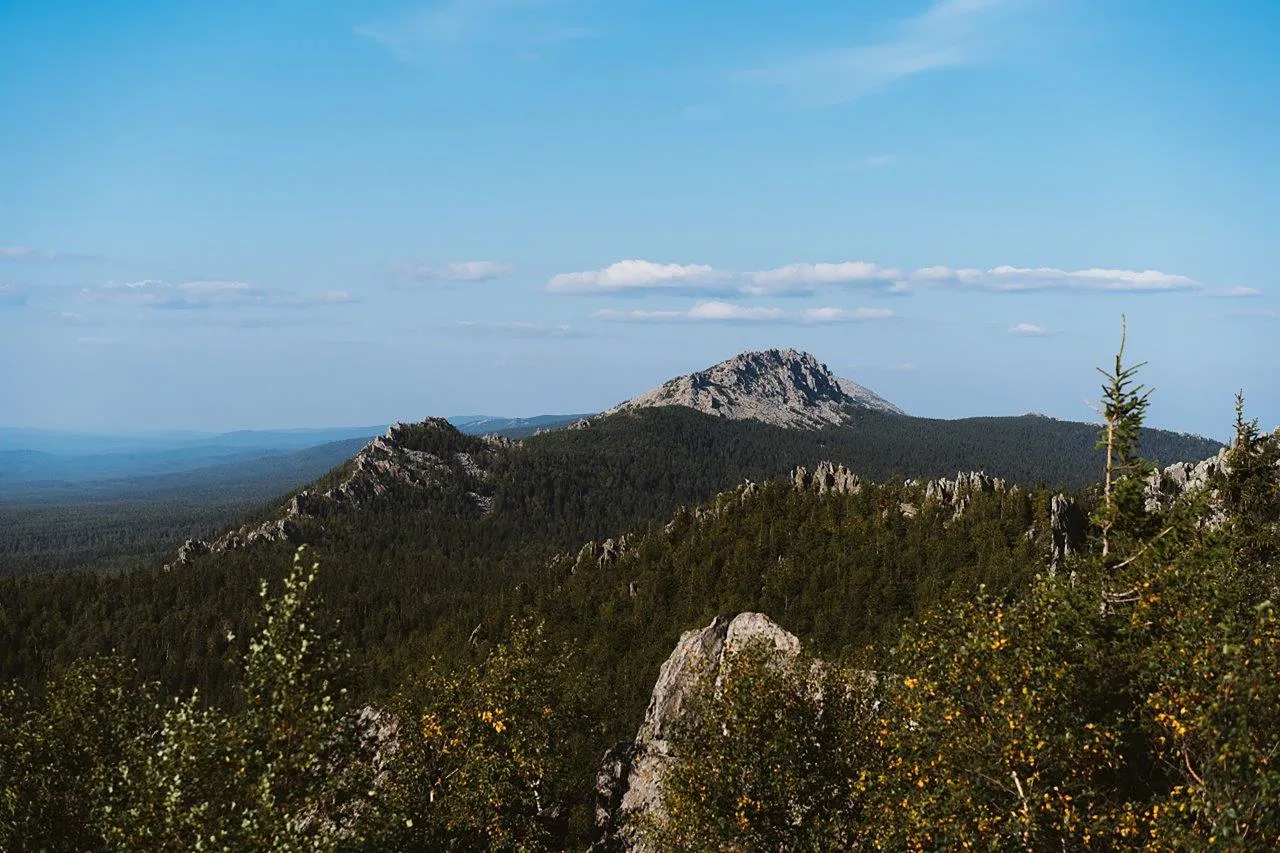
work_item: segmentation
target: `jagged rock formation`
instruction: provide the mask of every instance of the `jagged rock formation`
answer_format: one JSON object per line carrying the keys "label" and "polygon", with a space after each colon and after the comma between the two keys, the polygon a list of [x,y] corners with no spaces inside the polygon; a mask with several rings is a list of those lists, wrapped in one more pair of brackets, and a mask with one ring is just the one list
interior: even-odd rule
{"label": "jagged rock formation", "polygon": [[399,485],[425,490],[460,485],[471,507],[484,514],[490,510],[493,498],[487,485],[489,464],[493,453],[511,447],[509,439],[496,435],[474,438],[464,437],[444,418],[429,418],[416,424],[396,423],[385,434],[372,440],[344,467],[340,481],[320,494],[305,489],[290,498],[281,508],[281,516],[262,523],[243,525],[212,541],[188,540],[181,545],[173,562],[165,565],[165,570],[184,565],[199,556],[254,546],[262,543],[284,541],[300,545],[304,540],[301,524],[304,520],[323,518],[333,512],[361,507]]}
{"label": "jagged rock formation", "polygon": [[[1182,495],[1193,490],[1209,486],[1212,481],[1228,471],[1227,458],[1229,451],[1225,446],[1218,454],[1195,463],[1179,462],[1162,469],[1153,471],[1147,478],[1144,485],[1145,508],[1147,512],[1166,510]],[[1212,516],[1205,523],[1214,522]]]}
{"label": "jagged rock formation", "polygon": [[866,388],[836,376],[812,355],[792,349],[761,351],[743,353],[705,370],[672,379],[655,389],[616,406],[603,414],[659,406],[683,406],[732,420],[751,419],[780,426],[811,429],[847,421],[850,407],[902,414],[901,410]]}
{"label": "jagged rock formation", "polygon": [[[609,538],[600,543],[593,541],[585,543],[570,563],[570,573],[574,574],[581,570],[594,567],[603,568],[617,564],[628,551],[630,536],[623,535],[615,539]],[[569,555],[559,555],[552,559],[552,564],[558,564],[567,560]]]}
{"label": "jagged rock formation", "polygon": [[959,498],[974,492],[986,492],[1003,491],[1007,488],[1003,479],[989,476],[983,471],[971,471],[969,472],[958,472],[955,479],[942,478],[925,483],[924,496],[925,500],[933,500],[950,505]]}
{"label": "jagged rock formation", "polygon": [[791,476],[791,480],[795,488],[802,490],[811,489],[815,490],[820,494],[832,493],[839,494],[856,494],[861,488],[861,482],[857,475],[845,468],[843,464],[834,464],[828,461],[823,461],[811,472],[802,466],[794,469]]}
{"label": "jagged rock formation", "polygon": [[1088,520],[1075,499],[1060,493],[1050,499],[1050,525],[1051,543],[1050,572],[1055,573],[1064,567],[1067,560],[1083,546],[1087,533]]}
{"label": "jagged rock formation", "polygon": [[597,826],[603,837],[594,849],[618,849],[645,851],[649,849],[625,823],[641,815],[656,815],[660,807],[660,781],[665,768],[679,757],[672,755],[667,738],[686,701],[702,677],[716,679],[726,658],[749,642],[759,640],[772,645],[783,658],[793,658],[800,653],[800,640],[759,613],[742,613],[731,619],[718,616],[705,628],[688,631],[682,634],[673,652],[662,665],[642,724],[635,740],[622,743],[607,751],[597,777]]}

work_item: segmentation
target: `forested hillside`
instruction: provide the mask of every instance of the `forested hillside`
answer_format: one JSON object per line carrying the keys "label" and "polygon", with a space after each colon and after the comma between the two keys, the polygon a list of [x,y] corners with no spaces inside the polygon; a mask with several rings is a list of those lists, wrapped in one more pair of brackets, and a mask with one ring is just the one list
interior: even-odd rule
{"label": "forested hillside", "polygon": [[[491,500],[489,512],[479,513],[464,491],[397,487],[357,508],[300,522],[302,538],[314,544],[329,568],[321,582],[374,685],[392,679],[404,663],[426,654],[453,655],[480,621],[518,611],[530,594],[530,583],[551,556],[591,541],[637,531],[748,479],[758,481],[786,475],[793,467],[831,459],[869,478],[942,476],[978,466],[1024,484],[1086,482],[1101,466],[1090,426],[1033,417],[946,422],[865,411],[851,426],[813,431],[785,429],[748,421],[724,421],[677,406],[613,415],[586,428],[546,433],[492,456],[484,489]],[[138,660],[145,674],[218,695],[226,681],[221,638],[230,627],[240,634],[254,610],[258,578],[278,574],[291,546],[279,543],[207,556],[176,572],[162,572],[158,555],[149,568],[121,575],[73,573],[63,577],[9,579],[1,582],[0,675],[34,683],[55,666],[89,653],[119,652]],[[1149,431],[1143,437],[1165,460],[1201,458],[1217,448],[1207,440]],[[451,430],[430,432],[414,447],[446,456],[484,443]],[[20,514],[37,545],[55,536],[56,517]],[[18,557],[19,565],[66,565],[55,555]],[[148,555],[147,530],[130,527],[125,536],[136,537],[135,554]],[[340,479],[342,467],[318,481],[317,490]],[[265,506],[250,516],[267,520],[277,511]],[[164,503],[156,509],[171,514],[175,505]]]}
{"label": "forested hillside", "polygon": [[[34,575],[0,581],[0,664],[7,679],[0,742],[2,840],[48,836],[74,848],[164,847],[205,832],[222,848],[274,849],[303,831],[329,849],[543,848],[626,843],[638,833],[661,849],[932,845],[966,839],[1122,839],[1143,831],[1202,839],[1201,820],[1250,767],[1265,767],[1273,733],[1254,712],[1274,687],[1244,658],[1184,671],[1177,644],[1114,631],[1108,613],[1137,604],[1175,638],[1188,627],[1160,596],[1209,606],[1230,644],[1273,658],[1274,624],[1248,620],[1271,606],[1280,438],[1261,438],[1238,411],[1235,444],[1224,465],[1215,463],[1170,476],[1172,494],[1145,484],[1152,453],[1195,458],[1217,448],[1206,440],[1138,430],[1146,402],[1116,379],[1102,465],[1091,427],[1034,417],[943,422],[856,411],[847,424],[811,432],[722,419],[674,406],[622,413],[516,444],[464,435],[440,419],[394,427],[281,507],[263,507],[235,532],[158,570]],[[785,670],[749,656],[695,698],[670,737],[683,762],[655,781],[663,810],[617,816],[628,835],[613,835],[594,804],[595,768],[606,748],[635,732],[660,664],[683,631],[720,613],[768,611],[825,661],[820,668]],[[1242,754],[1217,788],[1191,796],[1174,773],[1143,771],[1185,733],[1183,704],[1198,702],[1203,734]],[[1252,685],[1237,728],[1217,732],[1203,681],[1224,670]],[[989,788],[956,782],[969,761],[1014,767],[1015,813]],[[1172,659],[1177,678],[1134,676],[1150,693],[1134,698],[1111,675]],[[1009,721],[1011,733],[991,753],[986,722],[958,728],[955,714]],[[1273,838],[1267,811],[1235,821],[1235,835]],[[1190,805],[1188,819],[1163,824],[1146,801]],[[1206,779],[1209,760],[1186,745],[1182,754],[1192,780]],[[1008,481],[977,473],[931,480],[979,458]],[[985,695],[986,684],[1023,689],[1015,707]],[[1044,483],[1086,484],[1101,469],[1103,482],[1067,498]],[[752,773],[758,750],[777,757],[768,780]],[[823,722],[823,701],[849,706],[834,725]],[[950,717],[913,692],[923,682]],[[816,745],[841,761],[802,759]],[[805,732],[767,721],[812,719]],[[1105,649],[1115,665],[1099,667],[1089,648]],[[784,815],[803,806],[815,819],[798,823]],[[1266,772],[1247,795],[1263,804]],[[1019,664],[988,656],[1016,647]],[[726,719],[743,729],[726,742]],[[921,726],[900,731],[903,712]]]}
{"label": "forested hillside", "polygon": [[[593,769],[605,746],[634,728],[656,669],[680,630],[722,610],[770,609],[828,662],[820,669],[781,669],[751,656],[732,662],[723,687],[698,699],[672,737],[682,761],[662,783],[663,803],[680,821],[635,824],[660,849],[825,849],[852,844],[908,848],[982,839],[1034,848],[1061,839],[1112,846],[1142,835],[1182,850],[1216,839],[1276,840],[1269,760],[1277,732],[1266,711],[1275,692],[1276,629],[1268,594],[1276,589],[1277,438],[1234,450],[1228,474],[1211,481],[1221,520],[1206,528],[1208,491],[1190,493],[1167,510],[1127,511],[1112,528],[1113,556],[1099,560],[1096,538],[1054,576],[1047,570],[1048,491],[1005,488],[983,477],[948,483],[865,483],[845,474],[744,486],[650,526],[642,537],[590,547],[535,566],[517,588],[478,586],[471,619],[454,619],[452,656],[429,656],[408,631],[390,639],[374,678],[351,671],[338,645],[366,658],[370,626],[414,625],[413,604],[432,593],[376,572],[343,577],[340,557],[287,572],[287,549],[255,567],[284,580],[263,584],[257,618],[191,631],[222,659],[217,701],[155,702],[175,687],[148,683],[131,663],[83,660],[34,693],[9,690],[0,704],[1,839],[54,838],[75,849],[161,847],[200,835],[224,849],[276,849],[302,833],[325,849],[581,849],[593,836]],[[370,586],[401,606],[364,623],[352,593]],[[222,580],[206,570],[184,578],[216,602]],[[1249,811],[1224,820],[1223,809],[1237,801]],[[822,697],[848,713],[823,717]],[[188,607],[168,614],[180,626],[195,612]],[[785,818],[796,807],[811,816],[799,824]],[[394,536],[379,543],[383,555],[397,551]],[[105,615],[128,613],[99,597]],[[867,670],[895,673],[868,681]]]}

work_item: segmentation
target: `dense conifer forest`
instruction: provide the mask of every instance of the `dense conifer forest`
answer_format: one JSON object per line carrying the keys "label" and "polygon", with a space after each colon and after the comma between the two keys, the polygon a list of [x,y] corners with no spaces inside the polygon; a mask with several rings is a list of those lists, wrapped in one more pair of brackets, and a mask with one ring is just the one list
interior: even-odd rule
{"label": "dense conifer forest", "polygon": [[[0,580],[0,667],[6,680],[0,733],[0,843],[40,837],[63,849],[172,849],[204,835],[216,849],[580,849],[593,838],[593,772],[607,746],[634,735],[659,667],[681,633],[726,612],[763,611],[795,634],[851,696],[847,719],[830,727],[806,673],[747,656],[695,705],[673,743],[692,759],[665,784],[668,812],[688,819],[637,827],[664,849],[824,849],[851,844],[925,849],[969,839],[1036,847],[1060,839],[1111,846],[1135,832],[1203,840],[1221,824],[1210,812],[1245,772],[1232,764],[1222,788],[1178,786],[1180,755],[1194,779],[1210,777],[1216,715],[1232,714],[1228,761],[1249,761],[1253,798],[1265,801],[1274,726],[1255,714],[1254,698],[1234,711],[1211,697],[1228,671],[1253,698],[1276,688],[1257,667],[1275,653],[1268,597],[1275,588],[1277,443],[1239,418],[1229,475],[1211,484],[1229,520],[1205,528],[1207,491],[1151,512],[1129,498],[1150,460],[1198,459],[1218,449],[1212,442],[1135,429],[1113,456],[1133,469],[1106,489],[1096,429],[1034,417],[946,422],[864,413],[853,426],[805,433],[667,408],[618,415],[502,448],[452,430],[407,427],[400,438],[413,451],[484,458],[487,478],[464,470],[437,489],[396,486],[358,506],[300,520],[304,551],[282,541],[206,555],[168,569],[31,575]],[[1050,499],[1065,487],[1101,526],[1064,572],[1050,572]],[[1162,597],[1199,603],[1231,643],[1259,654],[1189,662],[1175,659],[1199,635]],[[824,490],[791,481],[790,468],[826,459],[861,474],[857,487]],[[924,480],[979,466],[1008,479],[942,498]],[[822,742],[791,743],[797,729],[768,725],[771,701],[813,718]],[[1270,812],[1258,804],[1234,831],[1274,840]],[[786,793],[752,769],[751,754],[775,754]],[[1017,737],[980,740],[1000,713]],[[821,811],[802,826],[784,815],[798,804]],[[316,492],[344,480],[351,466],[341,466],[314,484]],[[1019,783],[1023,800],[1000,800],[1001,777]],[[744,727],[726,742],[716,725],[738,719]],[[1135,633],[1142,618],[1161,625],[1160,636]],[[818,748],[819,765],[787,763]],[[1111,617],[1097,603],[1114,600],[1127,611]],[[970,762],[994,787],[965,776]]]}

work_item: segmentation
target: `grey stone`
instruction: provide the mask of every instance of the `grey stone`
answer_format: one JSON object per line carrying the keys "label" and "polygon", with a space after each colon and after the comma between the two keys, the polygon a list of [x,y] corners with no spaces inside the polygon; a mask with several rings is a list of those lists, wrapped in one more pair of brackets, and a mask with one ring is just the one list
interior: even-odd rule
{"label": "grey stone", "polygon": [[602,415],[645,408],[668,406],[683,406],[723,418],[735,420],[749,419],[786,427],[813,429],[850,421],[850,408],[902,413],[897,407],[865,388],[835,375],[812,355],[792,349],[771,349],[757,352],[745,352],[705,370],[672,379],[657,388],[610,409]]}
{"label": "grey stone", "polygon": [[717,679],[726,657],[752,641],[761,640],[773,647],[783,659],[793,658],[801,652],[798,639],[760,613],[742,613],[733,618],[717,617],[706,627],[683,633],[674,650],[660,669],[643,722],[635,740],[628,746],[618,745],[606,753],[597,780],[597,827],[603,837],[596,849],[651,850],[640,837],[627,827],[627,821],[644,814],[660,817],[660,788],[662,775],[671,762],[679,758],[671,753],[668,737],[686,702],[703,677]]}

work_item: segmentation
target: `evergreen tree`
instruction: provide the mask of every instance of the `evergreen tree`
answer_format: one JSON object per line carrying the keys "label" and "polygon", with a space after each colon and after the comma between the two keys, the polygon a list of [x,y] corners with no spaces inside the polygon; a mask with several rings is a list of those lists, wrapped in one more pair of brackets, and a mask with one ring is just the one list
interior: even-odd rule
{"label": "evergreen tree", "polygon": [[1122,335],[1112,371],[1096,368],[1104,377],[1101,406],[1098,410],[1104,421],[1096,447],[1105,451],[1105,462],[1102,503],[1093,517],[1101,532],[1101,549],[1104,559],[1112,552],[1112,532],[1141,512],[1141,477],[1150,467],[1139,455],[1140,434],[1152,391],[1135,382],[1135,375],[1147,362],[1125,367],[1124,354],[1127,338],[1127,322],[1122,314]]}

